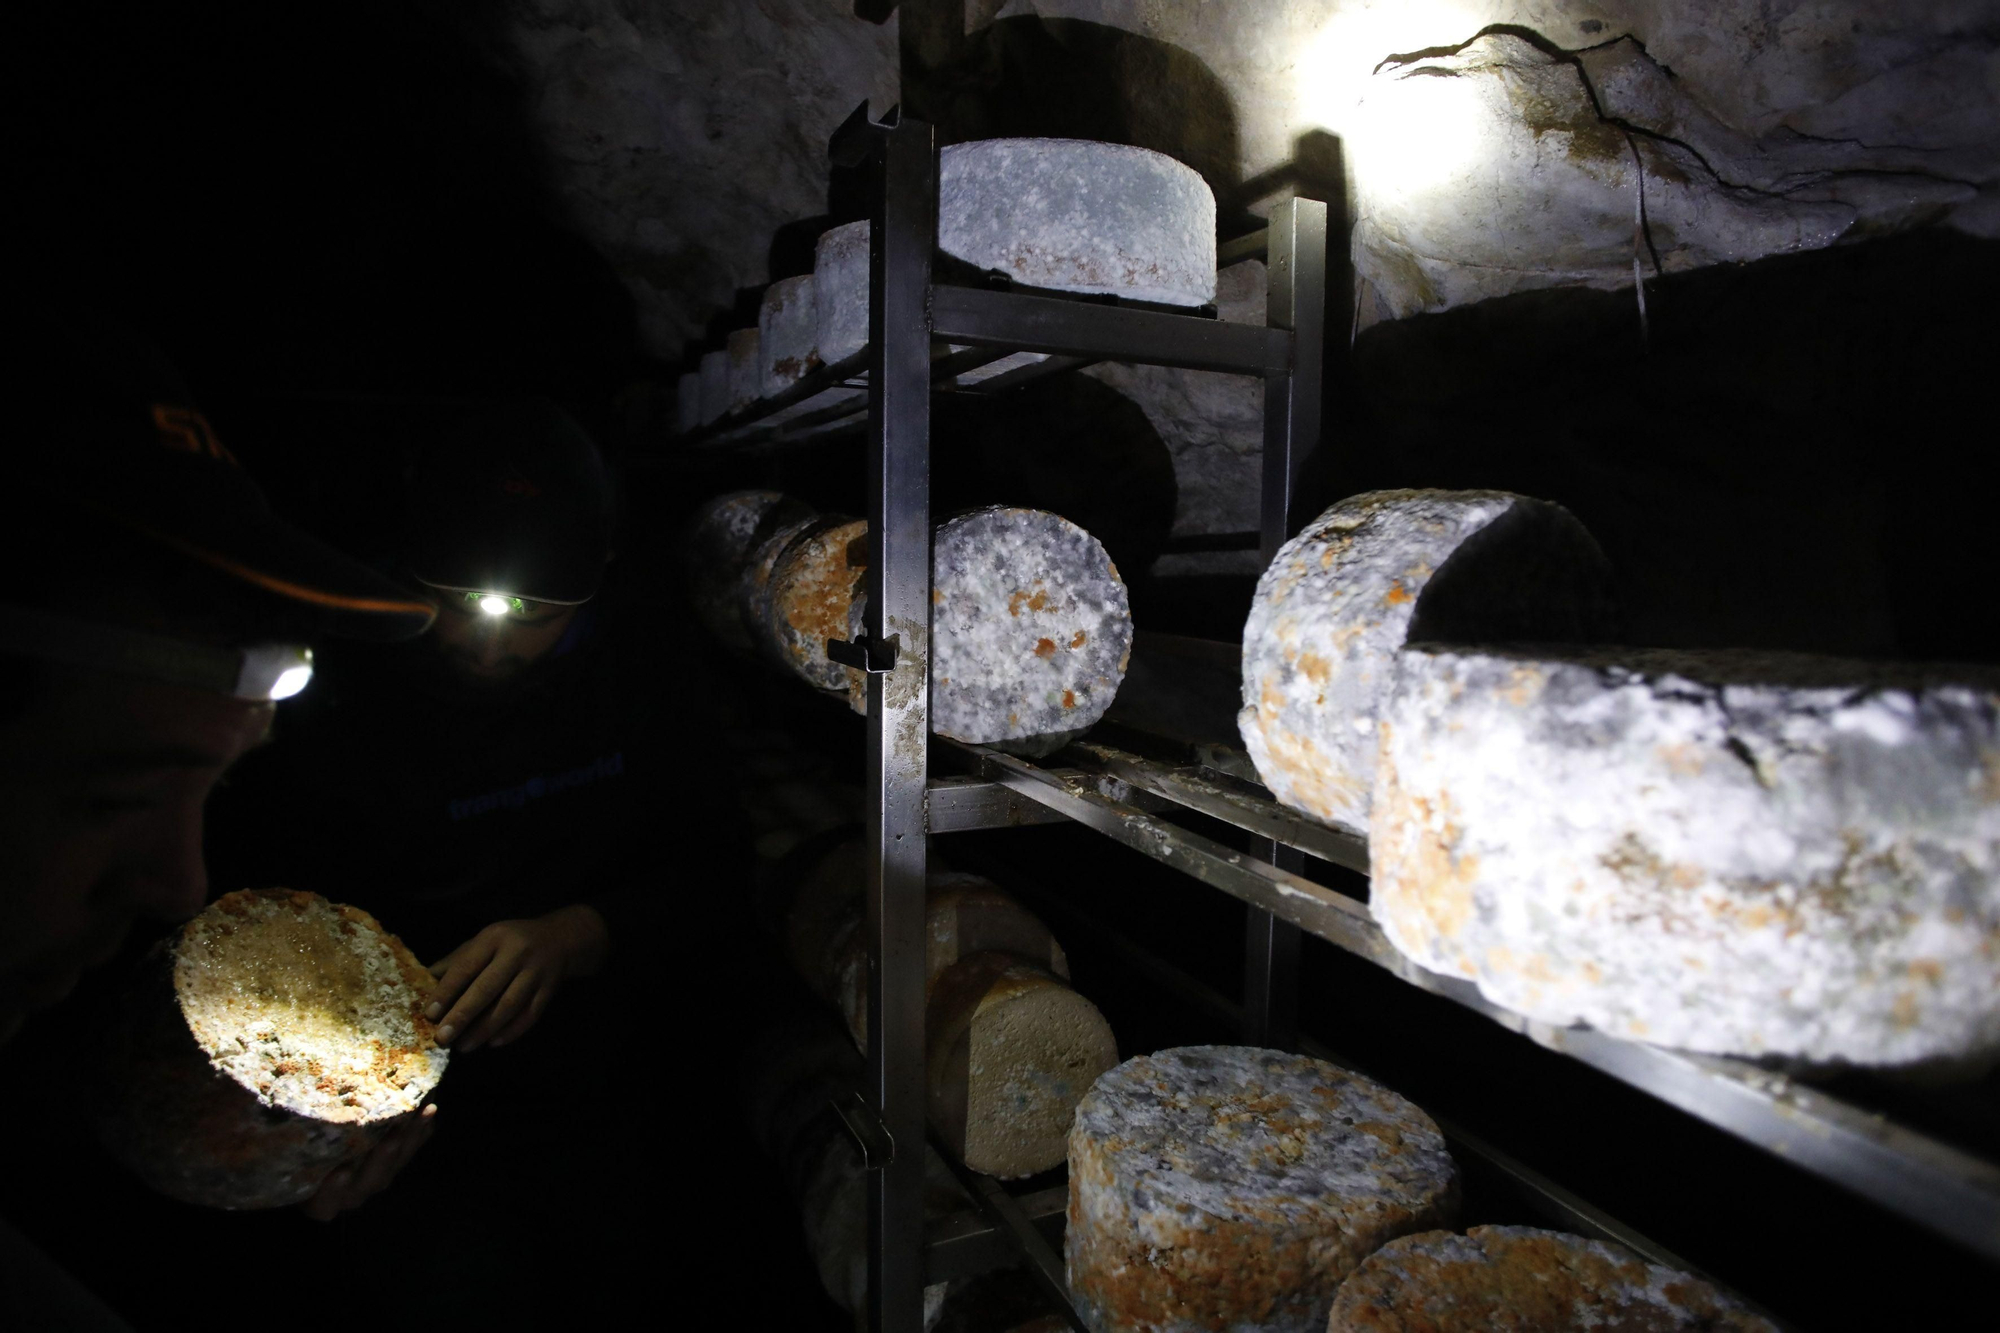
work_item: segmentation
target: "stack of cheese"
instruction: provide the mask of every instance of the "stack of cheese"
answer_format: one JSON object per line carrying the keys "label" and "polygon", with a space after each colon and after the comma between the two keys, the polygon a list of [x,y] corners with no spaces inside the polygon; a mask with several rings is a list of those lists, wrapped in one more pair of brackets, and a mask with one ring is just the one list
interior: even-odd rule
{"label": "stack of cheese", "polygon": [[[1214,196],[1198,172],[1165,155],[1132,146],[1063,139],[998,139],[949,145],[942,150],[939,183],[939,247],[960,263],[1032,287],[1190,307],[1212,303],[1216,284]],[[814,273],[781,279],[766,290],[756,327],[736,330],[679,383],[678,424],[683,434],[790,390],[814,370],[851,361],[868,346],[871,226],[862,220],[831,228],[816,243]],[[1043,358],[1037,353],[1017,353],[958,375],[959,383],[971,384]],[[854,397],[836,386],[784,410],[773,419],[809,412]]]}
{"label": "stack of cheese", "polygon": [[1217,1329],[1257,1329],[1272,1333],[1322,1333],[1338,1286],[1369,1254],[1398,1237],[1451,1224],[1458,1200],[1458,1173],[1436,1126],[1420,1109],[1383,1087],[1321,1061],[1271,1050],[1208,1046],[1172,1049],[1128,1061],[1100,1079],[1078,1108],[1069,1143],[1069,1198],[1065,1247],[1068,1283],[1080,1313],[1094,1333],[1203,1333]]}
{"label": "stack of cheese", "polygon": [[1375,1251],[1343,1282],[1333,1302],[1326,1333],[1384,1333],[1389,1330],[1423,1330],[1427,1333],[1569,1333],[1625,1328],[1678,1333],[1776,1333],[1776,1326],[1698,1277],[1644,1261],[1619,1246],[1556,1232],[1515,1226],[1481,1226],[1460,1234],[1440,1230],[1403,1237]]}
{"label": "stack of cheese", "polygon": [[307,893],[271,890],[226,894],[162,945],[113,1042],[111,1095],[102,1124],[110,1149],[157,1189],[189,1202],[227,1208],[274,1208],[308,1199],[332,1170],[363,1155],[391,1125],[416,1112],[443,1074],[447,1057],[423,1014],[433,979],[406,947],[366,913]]}
{"label": "stack of cheese", "polygon": [[[1047,927],[997,886],[976,876],[933,874],[926,896],[926,1074],[928,1119],[942,1142],[971,1168],[1007,1179],[1033,1175],[1063,1161],[1073,1109],[1094,1080],[1116,1062],[1115,1038],[1095,1006],[1068,986],[1068,961]],[[795,966],[814,991],[840,1008],[856,1046],[865,1045],[868,1019],[868,953],[862,917],[862,848],[852,842],[830,852],[801,884],[787,920],[787,950]]]}
{"label": "stack of cheese", "polygon": [[[1043,511],[995,506],[959,515],[938,526],[933,537],[933,587],[929,653],[932,730],[959,740],[1050,748],[1094,725],[1111,705],[1128,665],[1132,628],[1126,587],[1100,543],[1072,522]],[[813,514],[772,492],[740,492],[713,500],[699,509],[684,544],[696,605],[725,642],[754,641],[766,655],[816,688],[844,691],[858,712],[866,709],[865,674],[827,658],[827,642],[860,638],[866,609],[867,527],[862,521]],[[904,661],[924,650],[918,634],[898,636]]]}
{"label": "stack of cheese", "polygon": [[1368,494],[1336,505],[1284,548],[1262,579],[1245,634],[1243,735],[1260,774],[1282,802],[1370,834],[1373,912],[1396,947],[1427,968],[1473,979],[1491,1000],[1550,1024],[1587,1023],[1609,1033],[1702,1051],[1872,1065],[1980,1061],[2000,1052],[2000,674],[1989,669],[1900,667],[1784,654],[1593,647],[1610,625],[1604,560],[1575,520],[1554,506],[1496,492],[1400,492]]}
{"label": "stack of cheese", "polygon": [[[844,1034],[820,1011],[788,1013],[752,1043],[742,1082],[748,1093],[746,1109],[760,1148],[779,1163],[798,1203],[807,1249],[829,1297],[854,1315],[858,1333],[866,1330],[867,1236],[867,1175],[852,1140],[829,1106],[850,1096],[861,1086],[861,1061]],[[973,1204],[938,1155],[926,1145],[925,1213],[934,1219],[969,1209]],[[925,1328],[937,1323],[947,1292],[947,1283],[934,1283],[925,1289]]]}

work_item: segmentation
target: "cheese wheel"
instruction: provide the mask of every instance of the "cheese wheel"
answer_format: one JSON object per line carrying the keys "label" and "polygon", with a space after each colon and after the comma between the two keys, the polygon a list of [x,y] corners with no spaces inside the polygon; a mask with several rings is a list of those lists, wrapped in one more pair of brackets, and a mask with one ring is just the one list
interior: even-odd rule
{"label": "cheese wheel", "polygon": [[1365,493],[1334,505],[1283,547],[1260,578],[1242,640],[1242,736],[1256,771],[1278,801],[1322,820],[1365,833],[1369,826],[1378,710],[1393,680],[1397,652],[1411,639],[1451,642],[1526,640],[1589,642],[1611,637],[1610,566],[1581,524],[1558,506],[1498,491],[1402,491]]}
{"label": "cheese wheel", "polygon": [[[801,1219],[808,1249],[825,1290],[834,1301],[855,1315],[857,1333],[865,1333],[868,1262],[867,1193],[870,1181],[852,1141],[843,1133],[827,1138],[822,1153],[806,1179],[800,1200]],[[925,1216],[944,1217],[971,1207],[971,1201],[936,1151],[926,1144],[922,1147],[925,1157]],[[928,1284],[924,1290],[923,1328],[931,1329],[938,1323],[950,1285],[943,1282]]]}
{"label": "cheese wheel", "polygon": [[938,734],[976,744],[1080,733],[1098,721],[1114,700],[1129,660],[1132,629],[1127,589],[1101,544],[1082,528],[1050,512],[995,506],[956,516],[938,527],[933,544],[932,667],[932,729]]}
{"label": "cheese wheel", "polygon": [[1458,1177],[1439,1130],[1423,1112],[1387,1088],[1310,1057],[1244,1047],[1198,1046],[1166,1050],[1127,1061],[1098,1081],[1077,1109],[1069,1145],[1069,1201],[1065,1242],[1068,1282],[1086,1324],[1098,1333],[1126,1330],[1173,1333],[1252,1328],[1277,1333],[1320,1333],[1336,1289],[1364,1257],[1395,1237],[1449,1225],[1457,1205]]}
{"label": "cheese wheel", "polygon": [[754,594],[744,586],[756,550],[776,532],[811,515],[805,506],[772,490],[748,490],[725,494],[703,504],[688,523],[682,543],[682,559],[693,609],[706,628],[728,646],[744,653],[755,647],[743,610]]}
{"label": "cheese wheel", "polygon": [[131,1024],[113,1038],[111,1093],[101,1122],[107,1146],[156,1189],[187,1202],[225,1208],[276,1208],[309,1199],[331,1170],[366,1153],[388,1126],[417,1111],[443,1074],[448,1059],[422,1012],[433,983],[427,970],[368,914],[306,892],[238,891],[224,896],[164,942],[129,1011]]}
{"label": "cheese wheel", "polygon": [[1211,304],[1216,290],[1215,202],[1200,173],[1163,154],[1132,146],[1065,139],[1011,138],[953,144],[942,148],[939,172],[939,247],[949,256],[1031,286],[1189,306]]}
{"label": "cheese wheel", "polygon": [[[928,881],[926,909],[926,995],[930,995],[942,973],[962,957],[979,952],[1002,952],[1048,969],[1055,977],[1069,978],[1067,957],[1045,924],[991,881],[968,874],[933,874]],[[836,1000],[857,1045],[866,1047],[868,955],[858,892],[851,900],[847,916],[833,929],[826,988]]]}
{"label": "cheese wheel", "polygon": [[727,351],[719,349],[704,353],[699,366],[700,400],[700,422],[705,425],[715,421],[731,410],[730,359]]}
{"label": "cheese wheel", "polygon": [[1594,1330],[1631,1329],[1659,1333],[1776,1333],[1776,1326],[1699,1278],[1643,1260],[1619,1246],[1558,1232],[1515,1226],[1481,1226],[1462,1235],[1436,1230],[1395,1240],[1368,1257],[1341,1286],[1333,1303],[1326,1333],[1589,1333]]}
{"label": "cheese wheel", "polygon": [[1053,1168],[1064,1160],[1074,1108],[1095,1080],[1117,1062],[1115,1038],[1097,1008],[1048,970],[1006,953],[983,953],[966,956],[944,970],[932,988],[926,1016],[928,1118],[941,1143],[971,1169],[1002,1178],[1020,1178]]}
{"label": "cheese wheel", "polygon": [[728,411],[738,411],[755,403],[763,391],[763,364],[759,331],[753,327],[733,331],[727,336],[726,351],[728,366]]}
{"label": "cheese wheel", "polygon": [[762,394],[767,397],[783,393],[820,366],[814,281],[810,274],[779,280],[767,290],[760,307],[758,329],[763,366]]}
{"label": "cheese wheel", "polygon": [[1383,720],[1370,907],[1397,948],[1427,968],[1473,979],[1492,1001],[1550,1024],[1586,1023],[1607,1033],[1701,1051],[1877,1065],[1963,1058],[2000,1050],[2000,676],[1988,669],[1940,671],[1782,654],[1539,649],[1406,651]]}
{"label": "cheese wheel", "polygon": [[867,346],[871,226],[866,220],[835,227],[822,234],[815,246],[814,288],[816,344],[820,358],[829,366],[859,354]]}
{"label": "cheese wheel", "polygon": [[678,434],[685,435],[697,429],[702,423],[700,389],[700,376],[697,371],[681,375],[677,380],[675,406],[675,429]]}
{"label": "cheese wheel", "polygon": [[822,689],[845,689],[861,673],[827,658],[826,645],[831,638],[852,641],[861,636],[865,594],[863,586],[867,559],[867,522],[824,517],[803,528],[776,559],[767,589],[766,637],[781,662],[810,684]]}

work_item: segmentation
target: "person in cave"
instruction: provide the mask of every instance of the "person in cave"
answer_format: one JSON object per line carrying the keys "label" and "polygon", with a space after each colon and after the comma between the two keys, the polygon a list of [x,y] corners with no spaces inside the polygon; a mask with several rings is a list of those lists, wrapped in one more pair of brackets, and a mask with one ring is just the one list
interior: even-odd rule
{"label": "person in cave", "polygon": [[540,400],[468,407],[406,469],[401,572],[440,606],[435,630],[417,645],[329,653],[319,695],[288,721],[284,746],[256,759],[220,811],[219,852],[245,882],[312,888],[371,910],[429,962],[440,981],[431,1008],[441,1043],[462,1054],[515,1042],[537,1024],[566,983],[598,973],[610,953],[613,927],[641,876],[633,797],[648,771],[655,709],[628,672],[616,614],[598,597],[612,558],[613,491],[595,443],[555,404]]}
{"label": "person in cave", "polygon": [[[385,1211],[342,1222],[347,1246],[397,1246],[413,1224],[438,1235],[438,1269],[455,1273],[454,1300],[500,1302],[532,1271],[545,1276],[582,1260],[562,1258],[564,1245],[587,1247],[588,1193],[633,1164],[596,1162],[608,1136],[577,1132],[595,1110],[576,1095],[578,1071],[616,1060],[630,1015],[658,1008],[659,995],[622,995],[659,980],[622,967],[630,939],[639,963],[658,953],[658,905],[686,857],[669,866],[667,848],[716,830],[697,793],[669,792],[670,754],[699,734],[701,721],[676,712],[666,733],[675,661],[647,646],[648,625],[613,577],[614,489],[605,461],[583,429],[550,401],[467,404],[410,449],[400,486],[406,532],[393,556],[402,577],[440,604],[436,628],[421,643],[348,646],[323,658],[323,688],[281,726],[282,743],[252,758],[219,806],[214,843],[235,884],[305,888],[369,910],[431,967],[439,986],[428,1011],[453,1058],[438,1096],[466,1109],[464,1127],[426,1155],[417,1180]],[[498,1215],[519,1219],[498,1243],[482,1223]],[[526,1219],[560,1217],[566,1222],[542,1232]]]}
{"label": "person in cave", "polygon": [[[0,518],[0,550],[15,578],[0,610],[0,1044],[17,1035],[33,1011],[58,1005],[87,972],[108,963],[142,922],[179,920],[201,908],[209,885],[202,845],[204,804],[227,768],[267,738],[278,703],[310,682],[308,639],[322,629],[384,640],[416,636],[432,619],[432,606],[275,517],[157,350],[128,332],[100,320],[52,319],[23,322],[38,335],[10,369],[12,474]],[[101,1305],[26,1241],[0,1222],[0,1327],[109,1326]],[[433,1130],[429,1112],[391,1134],[361,1163],[328,1180],[307,1210],[326,1218],[354,1207],[387,1185]]]}

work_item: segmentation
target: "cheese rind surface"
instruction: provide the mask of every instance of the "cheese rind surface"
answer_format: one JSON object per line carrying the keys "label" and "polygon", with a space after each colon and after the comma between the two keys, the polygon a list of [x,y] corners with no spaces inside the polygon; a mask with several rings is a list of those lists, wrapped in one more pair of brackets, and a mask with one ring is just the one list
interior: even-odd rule
{"label": "cheese rind surface", "polygon": [[1065,1245],[1068,1281],[1086,1323],[1096,1332],[1203,1333],[1218,1329],[1321,1333],[1336,1288],[1364,1257],[1395,1237],[1450,1225],[1458,1200],[1457,1172],[1438,1129],[1422,1111],[1386,1088],[1309,1057],[1256,1048],[1204,1046],[1172,1049],[1127,1061],[1099,1080],[1078,1106],[1069,1144],[1070,1197]]}
{"label": "cheese rind surface", "polygon": [[705,627],[731,647],[748,653],[755,644],[744,618],[744,607],[754,592],[744,583],[751,575],[753,553],[777,531],[810,515],[805,506],[772,490],[746,490],[721,495],[703,504],[688,523],[682,543],[682,559],[692,605]]}
{"label": "cheese rind surface", "polygon": [[817,315],[814,280],[810,274],[779,280],[767,290],[759,312],[759,336],[763,370],[762,395],[772,397],[791,388],[803,377],[819,367]]}
{"label": "cheese rind surface", "polygon": [[807,682],[822,689],[845,689],[850,675],[862,674],[828,658],[825,650],[829,639],[854,640],[861,636],[867,549],[867,523],[861,520],[822,518],[805,527],[786,547],[773,566],[766,595],[768,635],[781,660]]}
{"label": "cheese rind surface", "polygon": [[1565,1233],[1515,1226],[1481,1226],[1460,1234],[1436,1230],[1395,1240],[1368,1257],[1338,1289],[1326,1333],[1587,1333],[1592,1330],[1641,1329],[1656,1333],[1776,1333],[1776,1327],[1700,1278],[1643,1260],[1618,1246]]}
{"label": "cheese rind surface", "polygon": [[367,913],[301,891],[236,891],[218,900],[157,949],[123,1008],[125,1017],[107,1042],[107,1099],[99,1122],[108,1148],[155,1188],[187,1202],[230,1209],[283,1207],[310,1198],[330,1171],[365,1154],[387,1128],[417,1111],[442,1076],[447,1060],[422,1012],[434,983],[427,970]]}
{"label": "cheese rind surface", "polygon": [[1128,664],[1132,630],[1127,589],[1101,544],[1082,528],[1052,513],[996,506],[956,516],[938,527],[933,545],[932,670],[932,730],[970,743],[991,743],[1083,730],[1098,721],[1113,701]]}
{"label": "cheese rind surface", "polygon": [[832,365],[858,354],[867,344],[871,224],[862,220],[832,228],[816,241],[814,277],[817,352],[824,364]]}
{"label": "cheese rind surface", "polygon": [[1406,650],[1382,723],[1373,838],[1371,909],[1396,947],[1426,968],[1475,981],[1494,1002],[1552,1025],[1581,1022],[1619,1036],[1707,1052],[1877,1065],[1974,1058],[2000,1049],[2000,683],[1985,669],[1921,669],[1780,654],[1526,648]]}
{"label": "cheese rind surface", "polygon": [[1242,640],[1242,706],[1238,727],[1258,774],[1281,802],[1325,821],[1364,833],[1368,830],[1380,704],[1392,683],[1398,651],[1413,637],[1463,643],[1520,640],[1587,642],[1609,638],[1613,623],[1609,565],[1587,531],[1561,507],[1503,492],[1399,490],[1366,493],[1335,504],[1284,546],[1260,578]]}
{"label": "cheese rind surface", "polygon": [[1066,139],[1004,138],[947,145],[940,154],[939,246],[949,256],[1031,286],[1188,306],[1212,303],[1216,289],[1215,197],[1199,173],[1166,155],[1133,146]]}

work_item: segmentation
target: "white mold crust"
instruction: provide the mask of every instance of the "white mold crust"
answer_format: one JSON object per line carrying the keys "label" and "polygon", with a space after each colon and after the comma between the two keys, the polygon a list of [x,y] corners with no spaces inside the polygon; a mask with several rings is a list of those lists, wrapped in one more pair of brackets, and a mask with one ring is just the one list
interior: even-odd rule
{"label": "white mold crust", "polygon": [[1442,1230],[1396,1239],[1366,1259],[1342,1285],[1334,1301],[1326,1333],[1589,1333],[1593,1330],[1630,1329],[1664,1333],[1777,1333],[1776,1327],[1700,1278],[1643,1260],[1618,1246],[1565,1233],[1515,1226],[1481,1226],[1460,1235]]}
{"label": "white mold crust", "polygon": [[1609,637],[1613,627],[1609,565],[1582,525],[1559,506],[1498,491],[1391,490],[1362,494],[1333,505],[1283,548],[1260,578],[1242,641],[1242,738],[1259,775],[1281,803],[1364,834],[1369,826],[1378,706],[1392,683],[1397,651],[1412,637],[1461,642],[1529,639],[1586,642]]}
{"label": "white mold crust", "polygon": [[1621,1036],[1700,1051],[1877,1065],[1974,1058],[2000,1050],[2000,678],[1987,669],[1908,668],[1780,654],[1523,648],[1406,650],[1382,722],[1373,819],[1371,908],[1395,946],[1426,968],[1473,979],[1492,1001],[1552,1025],[1579,1022]]}
{"label": "white mold crust", "polygon": [[1451,1225],[1458,1195],[1457,1172],[1436,1126],[1421,1110],[1386,1088],[1309,1057],[1246,1047],[1196,1046],[1131,1059],[1096,1082],[1077,1109],[1069,1143],[1070,1191],[1065,1248],[1069,1284],[1091,1329],[1183,1333],[1254,1329],[1278,1333],[1321,1333],[1337,1286],[1366,1255],[1398,1236]]}
{"label": "white mold crust", "polygon": [[760,307],[758,327],[763,370],[761,392],[768,397],[783,393],[820,366],[814,279],[810,275],[781,279],[768,289]]}
{"label": "white mold crust", "polygon": [[1166,155],[1131,146],[1077,140],[1013,138],[947,145],[941,152],[939,242],[944,253],[1031,286],[1188,306],[1213,303],[1216,286],[1215,207],[1213,195],[1199,173]]}
{"label": "white mold crust", "polygon": [[302,891],[227,894],[187,924],[174,955],[174,986],[183,1014],[198,1045],[214,1067],[269,1106],[333,1123],[368,1123],[414,1111],[435,1086],[448,1060],[420,1011],[430,990],[430,974],[367,914]]}
{"label": "white mold crust", "polygon": [[938,527],[933,546],[932,669],[932,729],[939,734],[974,743],[990,743],[1079,731],[1094,724],[1112,703],[1128,663],[1132,631],[1127,591],[1103,547],[1086,531],[1055,514],[1029,509],[992,507],[954,517]]}

